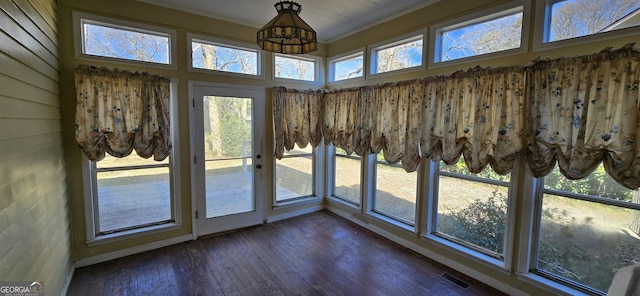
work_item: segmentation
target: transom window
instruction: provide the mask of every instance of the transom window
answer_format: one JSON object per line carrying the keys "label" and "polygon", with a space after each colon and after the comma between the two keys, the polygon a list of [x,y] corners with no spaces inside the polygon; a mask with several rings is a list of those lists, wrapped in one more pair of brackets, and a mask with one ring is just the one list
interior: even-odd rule
{"label": "transom window", "polygon": [[260,75],[260,56],[257,49],[252,49],[229,45],[201,39],[192,39],[191,44],[191,60],[193,68],[252,75]]}
{"label": "transom window", "polygon": [[359,52],[336,58],[330,59],[329,64],[329,72],[330,74],[329,81],[339,81],[357,78],[360,78],[364,76],[364,51],[359,51]]}
{"label": "transom window", "polygon": [[550,42],[597,34],[613,31],[626,28],[639,26],[638,16],[640,15],[640,3],[636,0],[612,0],[608,1],[588,0],[547,0],[546,3],[543,42]]}
{"label": "transom window", "polygon": [[523,22],[523,6],[517,7],[465,21],[460,21],[452,25],[448,25],[436,26],[435,35],[435,49],[434,62],[441,62],[514,49],[521,47]]}
{"label": "transom window", "polygon": [[371,74],[376,74],[399,70],[419,67],[423,66],[423,46],[424,34],[419,35],[378,46],[371,49]]}
{"label": "transom window", "polygon": [[173,46],[175,31],[146,25],[132,23],[79,13],[74,13],[77,31],[76,36],[79,56],[118,59],[164,65],[173,65]]}
{"label": "transom window", "polygon": [[562,175],[557,167],[544,178],[544,186],[539,190],[538,197],[540,201],[537,206],[539,228],[537,240],[537,250],[534,260],[534,272],[597,294],[604,294],[608,290],[615,273],[618,269],[640,261],[640,193],[621,186],[605,172],[604,168],[601,164],[586,178],[579,180],[569,180]]}
{"label": "transom window", "polygon": [[321,82],[320,75],[320,59],[317,57],[297,56],[274,54],[274,78],[278,79],[295,80],[310,82]]}

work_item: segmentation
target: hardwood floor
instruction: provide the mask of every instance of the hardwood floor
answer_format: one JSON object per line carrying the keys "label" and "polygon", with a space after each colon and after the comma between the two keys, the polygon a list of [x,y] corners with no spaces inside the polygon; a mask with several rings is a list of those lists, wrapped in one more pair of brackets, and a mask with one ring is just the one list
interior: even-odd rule
{"label": "hardwood floor", "polygon": [[[483,285],[335,215],[326,211],[322,211],[222,235],[204,238],[159,249],[87,267],[77,269],[69,287],[68,295],[504,295],[498,291]],[[445,271],[472,285],[466,290],[441,277]]]}

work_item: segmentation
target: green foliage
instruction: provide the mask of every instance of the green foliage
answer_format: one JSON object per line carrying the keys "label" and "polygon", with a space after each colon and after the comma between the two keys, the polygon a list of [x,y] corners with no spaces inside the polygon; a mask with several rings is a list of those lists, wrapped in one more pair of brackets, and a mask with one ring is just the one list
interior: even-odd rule
{"label": "green foliage", "polygon": [[602,165],[599,165],[588,177],[578,180],[570,180],[561,174],[558,168],[554,169],[550,174],[546,176],[544,180],[546,189],[547,188],[582,194],[605,197],[625,201],[632,201],[633,191],[626,188],[617,183],[616,181],[607,175]]}
{"label": "green foliage", "polygon": [[248,114],[251,114],[251,110],[243,107],[247,102],[242,99],[217,97],[215,101],[218,113],[220,134],[220,142],[224,157],[239,157],[250,154],[251,128],[250,124],[246,120]]}
{"label": "green foliage", "polygon": [[488,199],[476,199],[468,206],[449,215],[440,215],[438,222],[438,231],[502,255],[503,252],[506,218],[506,202],[507,198],[496,189]]}
{"label": "green foliage", "polygon": [[510,174],[504,175],[499,175],[488,166],[479,174],[474,174],[470,172],[465,162],[464,157],[460,157],[457,163],[451,165],[447,165],[441,162],[440,170],[442,171],[456,173],[458,174],[474,176],[482,178],[502,181],[506,182],[510,182]]}

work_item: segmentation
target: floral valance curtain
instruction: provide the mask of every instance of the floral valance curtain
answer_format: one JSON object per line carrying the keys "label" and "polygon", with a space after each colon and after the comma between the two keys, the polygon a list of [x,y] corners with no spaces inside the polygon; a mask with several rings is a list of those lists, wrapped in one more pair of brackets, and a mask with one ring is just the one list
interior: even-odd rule
{"label": "floral valance curtain", "polygon": [[147,158],[153,156],[155,160],[163,160],[170,154],[171,146],[169,106],[170,83],[168,79],[143,73],[139,73],[86,66],[75,69],[76,105],[76,114],[75,133],[77,142],[88,158],[94,162],[105,158],[105,152],[116,157],[125,157],[135,150],[139,156]]}
{"label": "floral valance curtain", "polygon": [[[508,173],[512,169],[517,153],[522,148],[522,120],[521,113],[524,103],[524,73],[521,67],[496,69],[474,69],[445,77],[433,77],[425,79],[327,92],[298,92],[282,89],[274,90],[274,117],[276,121],[276,155],[281,155],[283,149],[291,149],[294,142],[317,144],[323,136],[325,143],[344,149],[348,153],[355,152],[360,155],[383,152],[385,159],[391,163],[401,161],[406,171],[415,171],[422,157],[453,163],[463,154],[471,171],[480,172],[489,163],[498,173]],[[311,106],[323,114],[321,122],[316,120],[315,114],[310,114]],[[314,139],[306,139],[306,134],[312,135]],[[322,134],[318,134],[320,125]]]}
{"label": "floral valance curtain", "polygon": [[275,88],[272,93],[273,114],[273,118],[275,129],[275,155],[279,160],[283,157],[284,149],[289,150],[294,148],[296,144],[300,147],[303,148],[310,144],[315,147],[319,144],[322,139],[322,134],[320,120],[322,117],[322,108],[323,90],[309,90],[305,91],[291,90],[284,88]]}
{"label": "floral valance curtain", "polygon": [[528,68],[530,95],[529,117],[531,122],[529,133],[527,156],[528,167],[535,177],[542,177],[549,173],[557,162],[562,173],[570,179],[579,179],[587,176],[603,161],[605,171],[620,183],[632,189],[640,187],[640,140],[638,132],[640,125],[640,98],[638,89],[640,81],[640,53],[629,45],[617,50],[606,50],[594,55],[538,61]]}
{"label": "floral valance curtain", "polygon": [[[423,79],[382,85],[334,90],[329,92],[276,89],[274,93],[274,113],[276,133],[276,155],[281,157],[284,149],[291,149],[295,142],[317,144],[323,136],[326,143],[360,155],[383,152],[389,162],[401,161],[407,171],[415,170],[421,158],[453,164],[462,154],[471,172],[480,173],[488,164],[499,174],[509,173],[513,168],[518,154],[524,147],[528,169],[537,177],[543,177],[551,171],[557,161],[563,174],[572,180],[586,177],[602,160],[608,173],[628,188],[640,188],[640,138],[636,132],[640,127],[640,99],[638,89],[640,82],[640,54],[631,44],[619,50],[607,50],[594,55],[550,60],[540,59],[525,67],[508,67],[493,69],[476,68],[446,76],[427,77]],[[311,107],[318,113],[312,114]]]}
{"label": "floral valance curtain", "polygon": [[441,159],[448,164],[454,164],[462,153],[470,172],[479,173],[489,164],[496,173],[507,174],[513,169],[516,158],[523,145],[523,111],[525,94],[524,73],[522,67],[511,67],[495,69],[472,69],[466,72],[459,72],[447,77],[426,78],[425,83],[424,105],[420,122],[421,129],[420,144],[422,155],[436,161]]}

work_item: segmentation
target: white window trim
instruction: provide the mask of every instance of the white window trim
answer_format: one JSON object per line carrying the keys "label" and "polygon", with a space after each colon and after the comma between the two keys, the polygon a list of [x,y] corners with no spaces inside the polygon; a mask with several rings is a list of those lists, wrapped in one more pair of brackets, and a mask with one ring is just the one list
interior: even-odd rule
{"label": "white window trim", "polygon": [[[316,85],[320,85],[320,86],[324,84],[324,67],[323,58],[319,56],[309,55],[287,55],[275,53],[272,53],[271,57],[272,67],[272,80],[275,81],[296,83],[303,84]],[[275,59],[277,55],[282,57],[310,61],[314,63],[314,81],[301,80],[297,79],[292,79],[276,77],[276,66]]]}
{"label": "white window trim", "polygon": [[[427,51],[427,30],[424,29],[419,30],[377,43],[367,46],[368,63],[365,63],[366,77],[364,78],[374,78],[400,74],[418,71],[422,71],[426,69]],[[422,57],[421,64],[417,66],[395,70],[379,73],[373,72],[377,70],[377,52],[381,50],[405,43],[420,39],[421,37],[423,42],[422,49]]]}
{"label": "white window trim", "polygon": [[[434,44],[430,48],[428,55],[428,61],[429,68],[435,68],[460,64],[483,61],[488,59],[504,57],[528,52],[529,42],[531,0],[517,0],[481,11],[466,15],[465,16],[431,26],[430,31],[430,44]],[[521,10],[523,15],[520,47],[506,50],[483,54],[446,61],[440,61],[441,41],[442,32],[495,19],[520,11]]]}
{"label": "white window trim", "polygon": [[[429,173],[423,182],[430,182],[431,188],[427,189],[429,198],[428,205],[428,212],[427,217],[431,217],[426,223],[424,231],[421,231],[421,236],[442,246],[456,251],[465,257],[470,258],[501,271],[510,271],[512,265],[513,255],[513,243],[515,239],[516,211],[518,176],[520,163],[518,161],[511,174],[510,180],[506,186],[508,188],[507,205],[507,215],[505,227],[505,235],[503,245],[503,250],[502,259],[495,258],[481,251],[464,244],[460,244],[437,235],[438,204],[439,192],[439,179],[441,175],[439,168],[440,164],[430,160]],[[478,182],[485,184],[492,184],[479,181]]]}
{"label": "white window trim", "polygon": [[[264,70],[264,52],[257,45],[222,39],[209,36],[192,33],[187,33],[187,46],[189,54],[187,55],[188,65],[188,72],[213,74],[230,76],[248,78],[261,79],[265,79]],[[193,41],[203,43],[224,47],[247,51],[255,51],[257,54],[257,74],[249,74],[226,71],[210,69],[206,69],[193,67],[193,60],[192,43]]]}
{"label": "white window trim", "polygon": [[[418,233],[419,217],[420,211],[418,211],[420,189],[419,186],[421,175],[420,169],[411,173],[417,173],[416,178],[416,197],[416,203],[414,207],[414,222],[405,220],[390,213],[386,213],[375,209],[375,201],[377,197],[377,170],[379,162],[378,163],[377,154],[372,153],[369,157],[369,166],[372,171],[367,177],[370,182],[370,184],[367,209],[365,213],[380,220],[396,226],[402,229],[409,230],[415,233]],[[411,174],[406,172],[404,173]]]}
{"label": "white window trim", "polygon": [[[328,72],[328,78],[327,80],[329,85],[332,85],[344,83],[365,80],[367,71],[366,70],[366,66],[367,62],[366,57],[366,47],[365,47],[338,55],[327,58]],[[358,77],[349,78],[340,80],[335,80],[335,64],[342,61],[350,59],[356,57],[362,55],[363,60],[362,69],[362,76]]]}
{"label": "white window trim", "polygon": [[362,203],[362,185],[364,181],[362,171],[363,173],[363,158],[361,158],[360,167],[360,193],[358,205],[346,199],[335,194],[335,177],[337,166],[336,157],[336,148],[332,145],[326,146],[325,154],[328,160],[326,163],[327,164],[326,173],[327,188],[326,197],[336,202],[340,203],[344,205],[360,211]]}
{"label": "white window trim", "polygon": [[561,40],[547,42],[549,33],[547,23],[550,22],[550,16],[549,11],[552,3],[559,1],[538,0],[540,1],[536,1],[536,14],[534,33],[533,51],[535,52],[572,46],[587,44],[602,41],[625,37],[636,36],[640,33],[640,26],[625,28],[584,36]]}
{"label": "white window trim", "polygon": [[[132,65],[141,65],[145,66],[177,70],[176,30],[144,24],[132,22],[91,14],[76,11],[72,11],[73,23],[75,58],[85,60],[116,63]],[[149,33],[154,35],[165,36],[169,38],[169,63],[166,64],[109,57],[105,57],[85,54],[83,50],[83,20],[92,23],[103,26],[143,33]]]}
{"label": "white window trim", "polygon": [[273,201],[274,208],[284,207],[312,202],[320,200],[325,196],[323,171],[324,169],[323,165],[324,161],[324,153],[319,153],[324,150],[324,144],[322,141],[317,147],[313,148],[312,157],[312,194],[310,195],[295,197],[277,201],[277,184],[275,183],[277,171],[277,159],[275,159],[272,173],[274,182],[273,187]]}
{"label": "white window trim", "polygon": [[95,162],[90,162],[86,156],[82,155],[82,169],[84,185],[84,197],[86,240],[86,244],[90,246],[137,237],[150,234],[178,229],[182,229],[182,218],[180,192],[179,156],[180,154],[178,142],[179,134],[177,119],[178,101],[178,79],[171,79],[171,112],[172,146],[169,166],[170,186],[171,190],[170,194],[173,222],[163,224],[137,228],[125,231],[116,232],[104,235],[98,235],[96,226],[99,218],[96,213],[97,203],[97,184]]}

